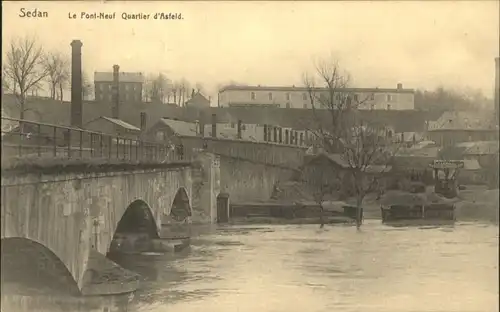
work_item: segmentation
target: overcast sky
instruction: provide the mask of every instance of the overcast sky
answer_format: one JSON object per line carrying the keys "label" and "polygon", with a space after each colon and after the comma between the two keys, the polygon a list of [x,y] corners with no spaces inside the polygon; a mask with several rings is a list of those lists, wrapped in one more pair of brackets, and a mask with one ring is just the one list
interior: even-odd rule
{"label": "overcast sky", "polygon": [[[302,73],[311,67],[313,58],[334,54],[351,74],[357,87],[395,87],[398,82],[409,88],[432,88],[439,86],[480,88],[488,97],[492,97],[494,85],[494,58],[499,55],[499,1],[363,2],[176,2],[160,2],[32,2],[3,2],[3,50],[13,36],[36,35],[45,49],[65,51],[70,54],[70,40],[79,39],[83,42],[83,67],[88,72],[111,70],[113,64],[119,64],[122,71],[165,72],[173,79],[184,77],[192,82],[200,82],[215,96],[217,85],[233,81],[258,85],[285,85],[300,84]],[[182,13],[183,20],[122,20],[121,15],[124,11],[131,14],[165,12]],[[116,13],[116,19],[108,21],[69,19],[68,14],[73,12],[80,16],[82,11]],[[20,18],[19,13],[21,7],[49,12],[49,18]]]}

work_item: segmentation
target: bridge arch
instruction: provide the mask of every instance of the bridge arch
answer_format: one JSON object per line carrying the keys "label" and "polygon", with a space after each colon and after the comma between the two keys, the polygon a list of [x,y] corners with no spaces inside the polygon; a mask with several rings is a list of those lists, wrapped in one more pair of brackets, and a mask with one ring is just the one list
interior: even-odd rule
{"label": "bridge arch", "polygon": [[181,222],[186,220],[187,218],[192,216],[192,209],[188,193],[184,187],[180,187],[177,191],[172,202],[170,211],[169,215],[173,220]]}
{"label": "bridge arch", "polygon": [[116,244],[121,244],[120,240],[126,236],[134,235],[138,237],[151,238],[159,238],[159,231],[154,214],[150,206],[142,199],[137,199],[130,203],[125,210],[115,227],[112,239],[108,246],[107,251],[108,252],[112,251]]}
{"label": "bridge arch", "polygon": [[16,294],[32,294],[34,290],[38,293],[51,294],[76,296],[80,294],[78,285],[67,266],[51,249],[40,243],[28,238],[17,237],[1,238],[1,272],[2,292],[9,293],[11,287]]}

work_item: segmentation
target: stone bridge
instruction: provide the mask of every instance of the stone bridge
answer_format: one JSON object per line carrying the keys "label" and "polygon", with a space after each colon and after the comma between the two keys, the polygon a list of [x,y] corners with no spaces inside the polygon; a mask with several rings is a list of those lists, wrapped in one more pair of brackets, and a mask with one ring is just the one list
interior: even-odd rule
{"label": "stone bridge", "polygon": [[[163,228],[190,220],[193,213],[192,163],[171,163],[169,164],[105,166],[76,168],[69,166],[62,170],[24,171],[3,171],[1,182],[1,209],[2,275],[11,255],[10,263],[19,265],[25,260],[45,260],[44,266],[58,267],[59,272],[63,271],[80,293],[87,294],[106,294],[133,291],[138,285],[131,272],[127,281],[116,281],[122,286],[102,285],[96,288],[95,272],[107,266],[112,269],[118,265],[106,259],[114,238],[118,232],[146,233],[152,238],[159,238]],[[215,220],[215,197],[211,193],[214,189],[212,183],[204,183],[195,195],[199,212],[208,217],[208,222]],[[30,264],[40,266],[40,262]],[[17,252],[19,257],[11,256]]]}

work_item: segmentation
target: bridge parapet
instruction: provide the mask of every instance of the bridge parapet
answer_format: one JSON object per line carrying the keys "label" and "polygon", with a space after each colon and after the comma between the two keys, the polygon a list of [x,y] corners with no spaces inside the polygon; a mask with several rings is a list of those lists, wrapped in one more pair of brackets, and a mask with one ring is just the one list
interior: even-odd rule
{"label": "bridge parapet", "polygon": [[236,159],[240,159],[244,161],[250,161],[263,165],[280,166],[290,168],[297,168],[302,165],[305,154],[307,148],[302,146],[279,144],[271,142],[258,142],[236,139],[189,137],[182,137],[182,142],[187,157],[192,157],[198,153],[197,151],[201,150],[225,157],[230,157]]}
{"label": "bridge parapet", "polygon": [[132,162],[145,161],[164,162],[183,160],[183,152],[167,144],[156,142],[150,142],[131,136],[120,136],[70,127],[49,124],[12,118],[2,117],[2,159],[21,158],[27,159],[31,157],[50,159],[99,159],[111,161]]}

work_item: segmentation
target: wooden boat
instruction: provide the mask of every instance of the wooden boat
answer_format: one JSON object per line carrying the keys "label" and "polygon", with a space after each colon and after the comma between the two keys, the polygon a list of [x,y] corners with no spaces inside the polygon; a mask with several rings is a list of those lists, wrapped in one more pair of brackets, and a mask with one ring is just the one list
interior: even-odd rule
{"label": "wooden boat", "polygon": [[416,225],[420,226],[425,225],[447,225],[454,224],[456,220],[455,213],[455,203],[434,196],[430,196],[427,194],[417,194],[406,192],[395,192],[386,194],[382,200],[381,211],[382,223],[390,225]]}

